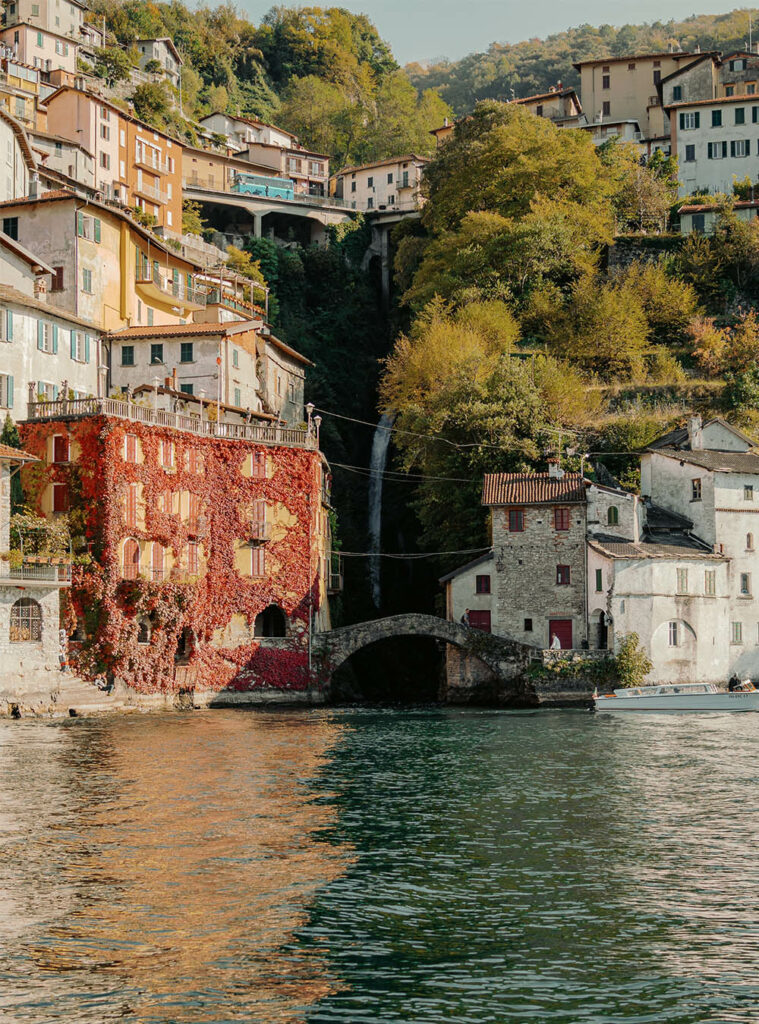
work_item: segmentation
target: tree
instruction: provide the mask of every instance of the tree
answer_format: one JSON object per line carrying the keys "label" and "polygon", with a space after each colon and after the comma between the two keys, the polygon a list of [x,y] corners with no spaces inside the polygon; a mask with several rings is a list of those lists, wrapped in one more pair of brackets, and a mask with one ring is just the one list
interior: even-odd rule
{"label": "tree", "polygon": [[689,339],[691,326],[700,311],[697,293],[693,285],[668,272],[660,263],[636,262],[614,276],[615,282],[621,287],[637,296],[641,303],[649,326],[651,341],[662,345],[683,344]]}
{"label": "tree", "polygon": [[677,197],[678,191],[677,176],[672,174],[672,168],[660,158],[653,160],[647,165],[642,163],[636,144],[621,142],[615,138],[600,146],[598,152],[614,184],[612,199],[618,231],[632,231],[665,230],[670,210]]}
{"label": "tree", "polygon": [[165,82],[149,82],[139,85],[135,90],[132,99],[136,116],[155,127],[161,128],[165,127],[167,116],[171,113],[172,101]]}
{"label": "tree", "polygon": [[110,47],[106,48],[96,48],[95,53],[95,61],[93,72],[96,76],[104,80],[109,87],[113,87],[117,82],[129,79],[133,64],[127,51],[117,47]]}
{"label": "tree", "polygon": [[617,633],[617,651],[615,659],[615,667],[619,682],[621,687],[634,687],[642,685],[645,678],[653,668],[653,664],[640,645],[640,639],[637,633],[632,632],[624,635]]}
{"label": "tree", "polygon": [[182,206],[182,233],[186,234],[201,235],[207,223],[202,219],[200,203],[192,201],[184,198]]}
{"label": "tree", "polygon": [[[10,414],[6,414],[3,428],[0,434],[0,443],[19,450],[22,448],[20,436],[17,427],[11,418]],[[11,516],[21,512],[24,506],[24,499],[19,472],[14,472],[11,477],[10,490]]]}
{"label": "tree", "polygon": [[157,59],[153,58],[146,63],[144,69],[146,73],[156,75],[162,74],[163,68],[161,62]]}

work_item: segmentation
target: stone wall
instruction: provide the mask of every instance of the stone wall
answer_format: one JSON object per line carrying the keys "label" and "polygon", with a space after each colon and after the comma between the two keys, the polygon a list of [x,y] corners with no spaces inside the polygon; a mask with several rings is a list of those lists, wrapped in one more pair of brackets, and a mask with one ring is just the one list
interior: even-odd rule
{"label": "stone wall", "polygon": [[608,248],[606,261],[608,270],[620,269],[628,267],[634,262],[657,262],[665,256],[675,253],[681,246],[684,240],[681,234],[675,235],[644,235],[618,236]]}
{"label": "stone wall", "polygon": [[[9,585],[0,580],[0,673],[2,690],[20,694],[54,684],[60,671],[59,658],[59,591],[58,587],[25,586]],[[40,643],[26,642],[11,642],[10,637],[11,608],[16,601],[25,597],[34,599],[41,606],[42,620],[42,639]]]}

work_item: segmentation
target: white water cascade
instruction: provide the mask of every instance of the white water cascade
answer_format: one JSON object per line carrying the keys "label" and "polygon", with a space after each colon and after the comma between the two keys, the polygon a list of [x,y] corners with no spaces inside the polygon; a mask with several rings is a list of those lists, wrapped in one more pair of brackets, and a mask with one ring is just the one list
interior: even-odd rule
{"label": "white water cascade", "polygon": [[370,558],[369,563],[369,578],[372,601],[376,608],[380,607],[381,593],[381,560],[379,554],[381,543],[382,502],[383,481],[394,416],[383,412],[374,434],[370,460],[370,473],[368,489],[368,530]]}

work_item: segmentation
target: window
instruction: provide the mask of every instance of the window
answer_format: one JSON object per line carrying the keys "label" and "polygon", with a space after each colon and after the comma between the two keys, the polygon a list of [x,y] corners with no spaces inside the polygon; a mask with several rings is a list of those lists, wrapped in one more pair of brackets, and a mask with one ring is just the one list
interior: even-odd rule
{"label": "window", "polygon": [[193,342],[182,342],[180,346],[180,362],[185,363],[193,361]]}
{"label": "window", "polygon": [[712,127],[722,127],[722,110],[712,110],[711,115],[711,119]]}
{"label": "window", "polygon": [[570,529],[570,508],[554,508],[554,527],[556,531],[566,531]]}
{"label": "window", "polygon": [[679,623],[676,621],[669,621],[669,647],[676,647],[680,646],[680,634]]}
{"label": "window", "polygon": [[14,402],[14,376],[6,374],[0,374],[0,408],[8,409],[12,409]]}
{"label": "window", "polygon": [[532,618],[524,618],[524,632],[532,632],[533,628],[533,622]]}
{"label": "window", "polygon": [[137,439],[136,435],[130,434],[126,434],[124,440],[124,460],[129,463],[137,463]]}
{"label": "window", "polygon": [[753,535],[751,532],[746,535],[746,549],[751,551],[754,550]]}
{"label": "window", "polygon": [[40,605],[32,598],[24,597],[16,601],[11,608],[9,641],[14,642],[42,642],[42,613]]}
{"label": "window", "polygon": [[692,488],[692,492],[691,501],[702,501],[702,482],[701,478],[695,478],[691,480]]}
{"label": "window", "polygon": [[743,140],[733,140],[730,144],[730,151],[731,157],[738,158],[748,157],[750,154],[750,140],[745,139]]}
{"label": "window", "polygon": [[251,460],[251,476],[254,478],[266,478],[266,456],[265,452],[260,451],[252,453]]}
{"label": "window", "polygon": [[692,231],[697,234],[704,234],[705,228],[705,218],[704,214],[694,214],[691,219]]}
{"label": "window", "polygon": [[753,489],[753,485],[744,485],[744,500],[749,501],[753,501],[754,492]]}
{"label": "window", "polygon": [[163,343],[151,343],[151,353],[150,360],[151,364],[163,364]]}
{"label": "window", "polygon": [[729,71],[741,71],[746,69],[746,58],[740,58],[729,61]]}
{"label": "window", "polygon": [[540,104],[536,106],[536,116],[542,117],[543,115],[543,106],[544,105]]}
{"label": "window", "polygon": [[695,162],[695,145],[686,145],[685,150],[685,162]]}
{"label": "window", "polygon": [[510,509],[508,512],[508,530],[511,532],[520,532],[524,531],[524,509]]}
{"label": "window", "polygon": [[698,129],[700,125],[700,116],[699,112],[693,112],[689,113],[681,113],[679,121],[681,131],[682,130],[691,130]]}
{"label": "window", "polygon": [[635,63],[628,63],[628,71],[634,71],[636,67]]}
{"label": "window", "polygon": [[68,463],[70,454],[69,438],[65,435],[55,435],[53,439],[53,463]]}
{"label": "window", "polygon": [[64,266],[57,266],[53,268],[53,273],[51,281],[51,291],[57,292],[64,290]]}
{"label": "window", "polygon": [[716,596],[716,570],[705,570],[704,589],[705,596]]}
{"label": "window", "polygon": [[190,575],[197,575],[199,571],[198,543],[194,541],[190,541],[188,544],[188,571]]}
{"label": "window", "polygon": [[745,124],[745,108],[741,107],[735,107],[734,110],[734,125],[741,125]]}
{"label": "window", "polygon": [[752,123],[759,123],[759,106],[752,106]]}
{"label": "window", "polygon": [[151,574],[153,582],[163,582],[165,577],[164,564],[164,550],[161,544],[157,542],[153,542],[152,547],[152,570]]}
{"label": "window", "polygon": [[707,155],[708,159],[716,159],[714,160],[725,159],[727,156],[727,141],[707,143]]}
{"label": "window", "polygon": [[469,615],[469,624],[471,628],[490,633],[491,631],[491,614],[489,610],[470,610]]}
{"label": "window", "polygon": [[391,172],[387,174],[387,183],[392,185],[393,181],[393,173]]}
{"label": "window", "polygon": [[40,319],[37,323],[37,348],[41,351],[54,354],[57,350],[57,325],[53,325]]}
{"label": "window", "polygon": [[77,233],[79,237],[85,238],[99,243],[101,240],[101,222],[99,218],[87,216],[80,212],[77,215]]}
{"label": "window", "polygon": [[234,388],[234,405],[239,408],[241,407],[241,392],[240,388]]}
{"label": "window", "polygon": [[8,217],[2,219],[2,229],[4,233],[13,240],[18,241],[18,217]]}
{"label": "window", "polygon": [[121,366],[135,366],[135,349],[134,345],[121,345]]}
{"label": "window", "polygon": [[101,124],[100,129],[100,135],[102,139],[106,140],[110,139],[110,127],[104,124]]}
{"label": "window", "polygon": [[13,339],[13,313],[10,309],[6,310],[0,309],[0,341],[11,342]]}
{"label": "window", "polygon": [[601,592],[603,589],[603,573],[602,569],[598,568],[595,571],[595,588],[596,592]]}
{"label": "window", "polygon": [[673,102],[678,102],[682,100],[682,86],[673,86],[672,97]]}
{"label": "window", "polygon": [[602,112],[603,116],[610,116],[611,111],[610,108],[610,101],[604,101],[602,105]]}
{"label": "window", "polygon": [[351,192],[356,192],[356,182],[355,180],[351,182]]}
{"label": "window", "polygon": [[63,513],[68,512],[70,506],[69,499],[69,491],[68,484],[64,483],[54,483],[52,491],[52,511],[55,513]]}
{"label": "window", "polygon": [[191,533],[195,534],[199,531],[200,509],[200,497],[192,492],[189,496],[188,515],[187,527]]}
{"label": "window", "polygon": [[740,573],[740,594],[743,596],[750,596],[751,592],[751,578],[749,573]]}
{"label": "window", "polygon": [[746,95],[754,95],[756,92],[756,83],[749,83],[746,88]]}
{"label": "window", "polygon": [[137,634],[137,643],[140,645],[148,645],[150,642],[151,629],[149,619],[143,617],[138,621]]}
{"label": "window", "polygon": [[614,506],[610,506],[607,511],[607,525],[618,525],[619,521],[619,514],[618,507]]}
{"label": "window", "polygon": [[610,75],[605,73],[602,77],[602,89],[606,90],[610,88]]}
{"label": "window", "polygon": [[677,578],[676,585],[676,594],[688,594],[688,570],[679,568],[676,571]]}
{"label": "window", "polygon": [[43,47],[43,33],[41,32],[37,32],[36,36],[37,46],[41,48]]}
{"label": "window", "polygon": [[173,468],[174,464],[174,443],[163,439],[160,443],[160,463],[163,468],[168,469]]}
{"label": "window", "polygon": [[250,549],[251,559],[251,576],[256,577],[261,577],[265,575],[265,547],[261,546],[255,546]]}
{"label": "window", "polygon": [[191,383],[181,383],[180,386],[180,391],[185,394],[192,395],[194,394],[194,385]]}
{"label": "window", "polygon": [[129,483],[126,490],[125,511],[125,521],[128,528],[136,529],[137,523],[137,489],[138,485],[135,483]]}
{"label": "window", "polygon": [[661,70],[653,70],[653,83],[656,85],[660,84],[661,80]]}
{"label": "window", "polygon": [[727,86],[726,85],[725,94],[726,97],[730,97],[734,96],[735,92],[734,86],[731,85]]}
{"label": "window", "polygon": [[570,585],[570,565],[556,565],[556,581],[557,585]]}
{"label": "window", "polygon": [[476,575],[476,583],[475,590],[477,594],[491,594],[491,580],[490,575]]}
{"label": "window", "polygon": [[373,208],[374,202],[372,197],[367,198],[367,206],[370,210],[371,209]]}
{"label": "window", "polygon": [[85,268],[82,272],[82,288],[83,292],[91,294],[93,292],[92,283],[92,271]]}
{"label": "window", "polygon": [[731,635],[730,640],[731,644],[743,644],[742,622],[731,622]]}
{"label": "window", "polygon": [[373,186],[373,176],[369,176],[367,182],[367,186],[370,188],[374,187]]}

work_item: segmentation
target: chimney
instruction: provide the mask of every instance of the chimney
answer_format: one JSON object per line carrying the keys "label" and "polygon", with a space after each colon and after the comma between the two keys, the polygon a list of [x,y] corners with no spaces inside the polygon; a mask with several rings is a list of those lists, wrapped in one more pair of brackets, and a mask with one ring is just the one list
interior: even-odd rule
{"label": "chimney", "polygon": [[703,431],[702,418],[698,413],[689,417],[687,427],[689,444],[691,450],[703,450]]}
{"label": "chimney", "polygon": [[557,457],[548,458],[548,473],[550,479],[562,479],[564,476],[564,472],[560,465],[560,461]]}
{"label": "chimney", "polygon": [[29,179],[29,189],[28,198],[34,200],[38,199],[39,191],[39,182],[37,172],[31,172]]}
{"label": "chimney", "polygon": [[172,378],[170,377],[165,377],[164,380],[164,386],[166,389],[170,389],[172,385]]}
{"label": "chimney", "polygon": [[177,374],[176,367],[174,367],[172,371],[172,383],[171,385],[174,391],[178,391],[179,390]]}

